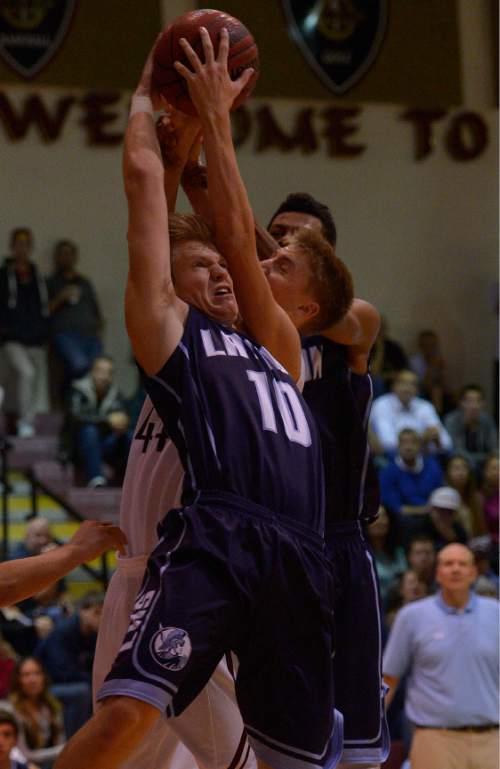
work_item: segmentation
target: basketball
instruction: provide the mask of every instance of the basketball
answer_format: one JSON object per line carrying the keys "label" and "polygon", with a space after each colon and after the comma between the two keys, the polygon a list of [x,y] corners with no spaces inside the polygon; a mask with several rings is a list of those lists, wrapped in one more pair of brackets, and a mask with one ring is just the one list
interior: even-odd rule
{"label": "basketball", "polygon": [[154,51],[153,86],[176,108],[187,114],[196,115],[196,110],[190,99],[186,81],[174,68],[174,62],[179,61],[191,70],[191,66],[178,42],[184,37],[204,63],[204,55],[199,33],[200,26],[206,27],[214,48],[215,57],[217,54],[221,29],[225,27],[229,35],[228,68],[232,80],[237,79],[246,68],[253,67],[255,73],[233,104],[232,110],[243,104],[252,92],[258,78],[259,68],[258,48],[249,30],[237,19],[221,11],[207,9],[189,12],[177,18],[166,28],[156,46]]}

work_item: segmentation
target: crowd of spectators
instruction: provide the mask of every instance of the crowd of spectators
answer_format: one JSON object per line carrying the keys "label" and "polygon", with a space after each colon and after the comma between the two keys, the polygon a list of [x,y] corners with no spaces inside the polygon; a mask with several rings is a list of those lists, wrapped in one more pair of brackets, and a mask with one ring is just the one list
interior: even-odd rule
{"label": "crowd of spectators", "polygon": [[[451,767],[445,751],[461,749],[472,767],[496,766],[490,737],[499,722],[491,693],[499,674],[495,672],[495,615],[499,593],[498,561],[499,489],[498,435],[494,419],[487,411],[482,387],[470,383],[454,394],[446,380],[444,362],[435,332],[425,331],[418,336],[418,353],[408,357],[398,344],[383,334],[375,349],[375,392],[369,433],[372,452],[379,473],[382,505],[378,518],[368,529],[380,582],[383,636],[387,645],[383,670],[392,689],[388,717],[392,740],[403,740],[413,769]],[[463,627],[472,628],[460,647],[458,626],[451,618],[464,615]],[[477,694],[470,708],[460,705],[462,694],[476,691],[482,687],[485,695]],[[446,625],[454,629],[455,642],[432,646],[432,639],[448,639]],[[472,629],[482,623],[489,638],[476,636]],[[496,609],[491,611],[477,599],[494,601]],[[458,690],[461,664],[464,688]],[[472,735],[468,742],[461,742],[463,732]],[[434,703],[446,700],[441,712]],[[429,763],[429,749],[438,758]],[[456,585],[463,583],[458,600]],[[460,723],[464,718],[468,726],[464,731]]]}
{"label": "crowd of spectators", "polygon": [[[67,593],[65,580],[18,604],[0,609],[0,768],[2,757],[2,732],[4,723],[15,731],[12,758],[18,760],[19,767],[50,769],[66,739],[77,731],[90,716],[92,706],[91,673],[104,595],[100,592],[88,591],[75,603]],[[29,522],[24,542],[11,552],[11,556],[26,557],[38,554],[55,545],[47,519],[36,517]]]}
{"label": "crowd of spectators", "polygon": [[103,320],[96,294],[91,282],[77,270],[78,248],[71,240],[61,240],[55,244],[53,255],[53,271],[45,278],[31,258],[34,244],[32,232],[27,228],[16,228],[10,235],[10,252],[0,269],[0,343],[3,359],[14,379],[17,398],[15,431],[23,438],[35,435],[35,418],[37,414],[49,411],[49,391],[55,389],[55,400],[66,412],[66,421],[61,439],[61,451],[65,459],[73,461],[81,471],[82,481],[93,487],[105,485],[110,481],[120,483],[128,452],[130,439],[128,407],[114,380],[113,359],[103,354],[102,340]]}

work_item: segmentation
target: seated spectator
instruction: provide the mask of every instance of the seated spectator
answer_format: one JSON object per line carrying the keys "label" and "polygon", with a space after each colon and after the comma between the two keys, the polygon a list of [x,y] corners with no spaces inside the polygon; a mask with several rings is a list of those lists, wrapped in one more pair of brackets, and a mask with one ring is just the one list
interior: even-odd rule
{"label": "seated spectator", "polygon": [[398,454],[380,473],[381,500],[383,505],[399,517],[403,542],[406,543],[414,533],[421,530],[425,517],[428,512],[428,498],[432,491],[442,485],[442,473],[440,465],[434,457],[424,457],[421,452],[421,440],[417,432],[411,429],[403,429],[399,435],[398,442]]}
{"label": "seated spectator", "polygon": [[62,705],[49,690],[46,674],[39,662],[33,658],[26,658],[17,664],[8,701],[19,726],[18,747],[27,760],[34,763],[42,769],[50,769],[65,742]]}
{"label": "seated spectator", "polygon": [[405,428],[414,429],[420,436],[426,453],[433,453],[446,454],[453,448],[450,437],[444,428],[433,405],[424,399],[416,397],[418,386],[416,374],[406,369],[399,372],[396,376],[391,393],[378,397],[373,403],[371,419],[371,425],[385,452],[390,454],[396,452],[399,433]]}
{"label": "seated spectator", "polygon": [[118,474],[122,474],[126,463],[130,442],[129,425],[130,421],[125,409],[125,402],[113,380],[114,366],[110,358],[101,355],[94,361],[90,374],[83,378],[74,382],[71,391],[70,418],[71,442],[76,451],[77,457],[82,460],[88,487],[106,486],[102,464],[104,460],[113,465]]}
{"label": "seated spectator", "polygon": [[48,336],[48,302],[47,287],[35,264],[29,259],[34,241],[31,232],[28,228],[19,228],[12,231],[10,242],[12,254],[6,258],[4,264],[0,269],[0,342],[3,346],[5,357],[17,380],[18,409],[17,432],[19,436],[32,436],[34,432],[34,418],[36,413],[49,411],[47,365],[45,344]]}
{"label": "seated spectator", "polygon": [[499,461],[498,454],[492,454],[486,460],[483,471],[483,479],[480,491],[487,530],[495,547],[497,566],[498,564],[499,524]]}
{"label": "seated spectator", "polygon": [[500,591],[500,580],[498,574],[493,570],[491,561],[492,551],[492,545],[490,537],[486,536],[476,537],[469,541],[468,545],[474,555],[478,578],[483,577],[489,581],[494,587],[498,598]]}
{"label": "seated spectator", "polygon": [[38,642],[38,637],[34,621],[22,611],[19,604],[0,607],[0,632],[2,636],[15,650],[21,657],[28,656],[32,654]]}
{"label": "seated spectator", "polygon": [[498,450],[498,437],[496,427],[492,416],[485,411],[484,393],[481,387],[475,384],[469,384],[462,388],[459,400],[459,407],[445,417],[444,424],[452,439],[455,451],[468,459],[476,472],[481,469],[487,456],[491,453]]}
{"label": "seated spectator", "polygon": [[80,601],[78,611],[71,617],[59,623],[48,637],[40,642],[36,651],[36,656],[47,672],[53,684],[51,691],[64,705],[65,732],[68,738],[77,731],[90,716],[92,700],[91,691],[91,673],[104,595],[94,592],[89,592]]}
{"label": "seated spectator", "polygon": [[51,339],[55,352],[64,364],[67,382],[83,377],[90,369],[94,360],[102,354],[102,344],[100,336],[102,329],[102,318],[96,295],[91,282],[77,271],[78,248],[71,240],[61,240],[56,245],[54,251],[54,271],[47,281],[49,294],[50,328]]}
{"label": "seated spectator", "polygon": [[374,555],[379,582],[382,605],[386,600],[389,586],[397,575],[405,571],[407,567],[406,559],[403,548],[399,543],[399,529],[397,517],[387,512],[385,508],[381,507],[377,518],[368,526],[367,531]]}
{"label": "seated spectator", "polygon": [[420,581],[422,581],[426,586],[428,594],[434,593],[436,588],[435,580],[436,550],[434,542],[427,534],[423,533],[414,536],[409,545],[407,552],[407,558],[409,566],[417,575]]}
{"label": "seated spectator", "polygon": [[12,713],[1,709],[0,714],[0,769],[29,769],[28,764],[24,761],[12,758],[12,754],[16,751],[19,731],[17,722]]}
{"label": "seated spectator", "polygon": [[460,496],[456,490],[449,487],[442,487],[435,490],[431,495],[429,499],[430,512],[425,525],[425,530],[433,540],[438,551],[447,545],[453,543],[467,544],[467,534],[464,528],[458,520],[458,514],[461,504]]}
{"label": "seated spectator", "polygon": [[447,391],[445,380],[445,363],[441,353],[439,340],[435,331],[425,330],[418,334],[418,352],[410,357],[410,367],[418,376],[421,395],[432,403],[438,414],[442,414],[450,410],[453,406],[452,398]]}
{"label": "seated spectator", "polygon": [[374,398],[387,392],[392,385],[396,373],[404,369],[408,369],[408,359],[401,345],[387,336],[388,330],[387,320],[382,316],[380,330],[374,346],[371,358],[371,372],[374,389]]}
{"label": "seated spectator", "polygon": [[409,569],[404,572],[394,579],[389,588],[387,601],[385,605],[385,620],[387,628],[391,627],[397,614],[402,607],[427,596],[427,586],[418,576],[413,570]]}
{"label": "seated spectator", "polygon": [[14,559],[27,557],[40,554],[47,545],[53,544],[54,540],[50,530],[50,525],[47,518],[40,516],[36,516],[28,521],[26,528],[25,537],[24,541],[17,544],[12,553],[11,557]]}
{"label": "seated spectator", "polygon": [[460,522],[465,529],[468,537],[478,537],[486,533],[486,527],[481,498],[476,487],[476,482],[469,462],[464,456],[454,455],[448,461],[446,467],[445,481],[448,486],[455,489],[460,494],[461,506],[458,514]]}
{"label": "seated spectator", "polygon": [[72,614],[73,610],[68,600],[65,582],[64,580],[59,580],[20,604],[25,614],[32,619],[36,630],[37,638],[42,639],[48,636],[52,631],[55,625]]}
{"label": "seated spectator", "polygon": [[10,690],[11,682],[18,656],[11,645],[0,635],[0,700],[5,698]]}

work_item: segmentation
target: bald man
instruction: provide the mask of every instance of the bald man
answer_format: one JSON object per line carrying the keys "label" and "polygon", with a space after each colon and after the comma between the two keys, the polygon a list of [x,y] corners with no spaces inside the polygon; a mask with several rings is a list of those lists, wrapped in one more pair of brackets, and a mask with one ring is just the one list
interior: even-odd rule
{"label": "bald man", "polygon": [[383,664],[384,678],[391,690],[386,701],[389,705],[402,676],[408,673],[405,709],[408,718],[415,726],[410,755],[411,769],[499,769],[498,735],[499,669],[498,646],[499,603],[495,600],[477,595],[470,589],[477,576],[473,553],[463,544],[451,544],[441,550],[438,556],[436,578],[440,590],[437,594],[404,607],[397,616],[386,647]]}

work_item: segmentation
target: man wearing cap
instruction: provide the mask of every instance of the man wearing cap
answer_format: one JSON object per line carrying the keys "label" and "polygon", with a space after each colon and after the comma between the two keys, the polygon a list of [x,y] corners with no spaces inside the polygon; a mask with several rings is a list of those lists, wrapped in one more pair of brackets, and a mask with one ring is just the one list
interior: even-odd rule
{"label": "man wearing cap", "polygon": [[405,708],[408,717],[415,727],[410,754],[411,769],[499,769],[498,733],[499,669],[498,646],[499,605],[497,601],[477,595],[470,589],[477,575],[472,552],[462,544],[449,544],[439,552],[436,578],[441,590],[438,594],[410,604],[398,613],[385,650],[383,664],[384,678],[390,689],[386,702],[390,704],[401,677],[408,673]]}
{"label": "man wearing cap", "polygon": [[452,487],[441,487],[434,490],[430,496],[428,504],[429,514],[423,529],[433,540],[438,551],[450,543],[457,542],[464,544],[467,542],[467,534],[464,528],[458,520],[458,514],[461,504],[460,494]]}

